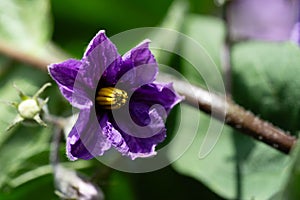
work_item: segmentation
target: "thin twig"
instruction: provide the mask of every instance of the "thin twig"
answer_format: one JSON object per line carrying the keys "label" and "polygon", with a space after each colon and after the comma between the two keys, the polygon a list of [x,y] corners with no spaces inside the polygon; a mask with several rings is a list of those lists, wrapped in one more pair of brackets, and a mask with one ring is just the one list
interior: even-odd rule
{"label": "thin twig", "polygon": [[21,62],[37,68],[42,70],[46,70],[46,66],[53,61],[36,56],[27,53],[17,48],[12,47],[11,45],[7,44],[2,41],[0,41],[0,50],[1,54],[14,59]]}
{"label": "thin twig", "polygon": [[[245,109],[231,101],[225,99],[215,94],[196,86],[192,86],[172,76],[161,73],[161,77],[163,77],[165,81],[170,81],[174,83],[177,92],[185,97],[185,102],[209,114],[218,119],[225,119],[225,123],[241,132],[251,136],[256,139],[269,145],[285,153],[289,153],[296,141],[296,138],[287,134],[282,130],[259,118],[249,111],[246,111]],[[47,71],[46,66],[52,62],[46,59],[43,59],[32,56],[7,45],[0,44],[0,53],[17,60],[28,64],[41,70]],[[190,88],[191,86],[193,90],[188,90],[185,88]],[[224,106],[227,108],[224,113]],[[212,108],[214,108],[214,112],[212,112]],[[218,105],[223,105],[223,106],[218,107]]]}
{"label": "thin twig", "polygon": [[47,111],[45,113],[44,119],[47,124],[49,124],[53,125],[53,133],[50,152],[49,158],[50,162],[54,169],[54,174],[56,170],[56,168],[59,164],[59,150],[60,142],[62,138],[63,134],[63,130],[67,123],[65,118],[58,117],[50,114],[47,109]]}
{"label": "thin twig", "polygon": [[50,162],[54,169],[54,174],[55,172],[56,167],[59,163],[59,146],[62,134],[62,130],[61,127],[57,126],[54,127],[52,142],[51,145],[50,156],[49,158]]}
{"label": "thin twig", "polygon": [[[225,42],[224,44],[221,59],[222,57],[222,65],[224,72],[224,78],[226,93],[229,97],[231,95],[232,85],[231,65],[231,56],[232,42],[230,38],[229,31],[229,29],[226,29]],[[228,2],[224,2],[226,3],[222,6],[222,17],[225,23],[228,23],[227,15],[226,11],[229,3]]]}

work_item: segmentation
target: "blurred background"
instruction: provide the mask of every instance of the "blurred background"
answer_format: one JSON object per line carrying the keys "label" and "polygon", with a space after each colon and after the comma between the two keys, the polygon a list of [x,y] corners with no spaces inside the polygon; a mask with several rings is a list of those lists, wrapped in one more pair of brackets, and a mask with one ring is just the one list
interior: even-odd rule
{"label": "blurred background", "polygon": [[[299,48],[295,42],[300,36],[294,33],[293,44],[289,37],[298,18],[299,7],[286,5],[283,10],[294,14],[282,23],[286,34],[270,37],[247,33],[252,31],[261,32],[270,30],[279,23],[272,25],[268,22],[279,22],[275,18],[267,21],[271,28],[251,22],[246,33],[240,31],[246,28],[238,26],[243,22],[233,20],[241,17],[238,3],[229,9],[229,14],[226,15],[227,6],[222,6],[223,1],[201,0],[188,0],[184,1],[163,0],[142,1],[98,0],[79,1],[69,0],[0,0],[0,100],[11,101],[19,101],[17,92],[13,86],[13,82],[28,95],[32,95],[45,83],[51,81],[45,67],[34,66],[24,59],[24,55],[32,56],[43,63],[60,60],[70,57],[80,59],[88,43],[99,30],[104,29],[109,37],[124,31],[141,27],[166,27],[188,35],[203,46],[224,77],[224,82],[230,81],[232,97],[236,102],[283,129],[295,135],[299,134],[300,103],[300,83],[297,77],[300,73],[300,57]],[[175,199],[207,199],[211,200],[232,199],[258,200],[278,198],[283,190],[295,194],[297,189],[290,191],[285,186],[289,184],[296,188],[299,183],[299,171],[296,164],[297,156],[289,157],[226,126],[215,148],[208,158],[200,161],[197,157],[200,145],[211,119],[205,114],[201,113],[201,122],[195,142],[179,160],[164,169],[142,174],[134,174],[117,171],[104,166],[96,160],[69,162],[65,156],[65,141],[61,141],[59,151],[62,164],[68,168],[76,170],[85,175],[103,190],[105,198],[109,200],[122,199],[126,200]],[[8,132],[4,130],[14,119],[17,113],[13,107],[0,104],[0,200],[31,199],[60,199],[55,192],[52,170],[49,160],[51,138],[53,134],[53,127],[28,126],[20,125]],[[69,117],[72,113],[72,108],[61,95],[56,85],[54,84],[42,94],[43,98],[50,97],[48,108],[52,114],[63,117]],[[198,76],[187,61],[174,55],[162,54],[160,58],[183,74],[192,83],[205,87],[203,77]],[[170,139],[176,130],[178,109],[174,109],[167,122]],[[224,50],[229,54],[229,62],[232,66],[230,77],[226,76],[227,69],[223,62]],[[171,44],[186,54],[191,54],[188,47],[175,39]],[[191,116],[197,111],[185,105]],[[229,25],[234,28],[230,29],[231,35],[227,30]],[[266,10],[254,10],[265,14]],[[281,9],[273,10],[271,5],[272,14]],[[250,13],[247,19],[255,16]],[[298,177],[291,181],[290,176]],[[188,125],[184,130],[189,131]],[[255,20],[262,22],[261,18]]]}

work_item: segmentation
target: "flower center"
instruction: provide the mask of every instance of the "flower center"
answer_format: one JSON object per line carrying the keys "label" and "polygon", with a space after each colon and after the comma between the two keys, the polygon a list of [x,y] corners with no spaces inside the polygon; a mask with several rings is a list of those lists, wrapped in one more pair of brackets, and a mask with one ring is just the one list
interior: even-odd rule
{"label": "flower center", "polygon": [[98,92],[96,98],[97,103],[103,108],[106,109],[118,109],[124,105],[127,101],[128,96],[126,92],[123,90],[117,88],[111,87],[104,87],[106,88],[101,88]]}

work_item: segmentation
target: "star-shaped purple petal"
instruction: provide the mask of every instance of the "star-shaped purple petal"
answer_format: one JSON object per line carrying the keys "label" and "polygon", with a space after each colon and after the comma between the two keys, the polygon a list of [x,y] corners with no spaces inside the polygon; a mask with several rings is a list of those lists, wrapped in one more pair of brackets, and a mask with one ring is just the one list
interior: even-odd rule
{"label": "star-shaped purple petal", "polygon": [[183,99],[174,90],[171,84],[166,84],[156,83],[155,80],[158,73],[158,66],[154,57],[149,48],[150,40],[145,40],[123,56],[119,55],[115,46],[106,36],[104,31],[100,31],[92,40],[89,45],[81,60],[70,59],[63,62],[49,65],[49,73],[58,85],[60,90],[65,98],[75,107],[80,109],[79,116],[67,139],[67,155],[70,160],[83,159],[90,159],[94,157],[103,155],[104,152],[112,147],[118,150],[123,155],[128,156],[132,159],[139,157],[148,157],[156,154],[155,149],[156,145],[164,140],[166,136],[165,120],[171,109]]}

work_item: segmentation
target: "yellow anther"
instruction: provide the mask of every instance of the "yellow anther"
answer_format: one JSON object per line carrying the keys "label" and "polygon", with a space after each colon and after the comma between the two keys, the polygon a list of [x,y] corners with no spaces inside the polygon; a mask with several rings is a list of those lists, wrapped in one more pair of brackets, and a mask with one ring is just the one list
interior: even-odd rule
{"label": "yellow anther", "polygon": [[105,88],[101,88],[98,92],[96,97],[96,101],[102,108],[107,109],[118,109],[124,105],[127,101],[128,96],[126,92],[123,90],[117,88],[111,87],[107,87]]}

